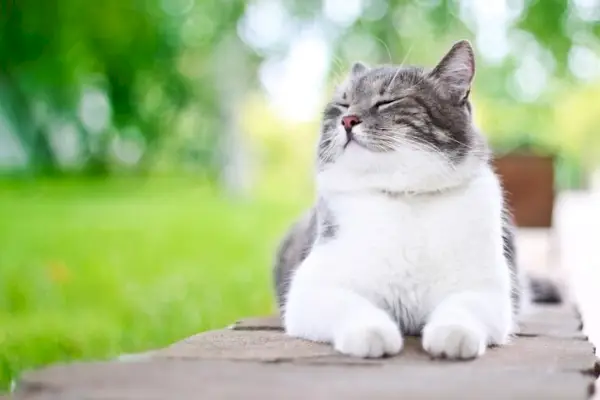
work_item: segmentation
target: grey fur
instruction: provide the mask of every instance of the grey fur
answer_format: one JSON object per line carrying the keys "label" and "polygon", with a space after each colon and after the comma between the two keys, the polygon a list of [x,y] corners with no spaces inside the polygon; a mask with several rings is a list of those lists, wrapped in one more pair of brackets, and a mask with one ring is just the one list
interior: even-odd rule
{"label": "grey fur", "polygon": [[335,237],[339,228],[335,220],[335,216],[321,197],[317,202],[316,206],[303,215],[297,220],[286,234],[281,243],[277,252],[275,267],[273,271],[277,301],[280,308],[284,305],[287,292],[294,272],[300,264],[308,255],[311,249],[316,243],[326,241]]}
{"label": "grey fur", "polygon": [[335,129],[338,125],[343,112],[340,108],[330,104],[325,109],[323,115],[323,120],[321,130],[321,137],[319,141],[318,154],[319,165],[322,166],[334,162],[335,158],[335,152],[331,150],[334,146],[334,142],[333,140]]}
{"label": "grey fur", "polygon": [[533,302],[537,303],[554,304],[558,304],[563,302],[563,296],[557,284],[551,280],[547,278],[537,277],[530,277],[529,282],[529,288],[531,292]]}
{"label": "grey fur", "polygon": [[351,74],[354,75],[358,75],[364,73],[368,68],[366,65],[361,62],[356,62],[352,65],[351,70]]}
{"label": "grey fur", "polygon": [[564,300],[561,291],[556,283],[547,278],[529,275],[529,276],[524,275],[523,269],[518,268],[517,261],[517,255],[515,241],[515,227],[512,216],[507,206],[505,206],[503,214],[503,232],[504,254],[511,272],[513,309],[517,313],[519,313],[523,294],[523,291],[528,290],[531,301],[535,303],[558,304]]}
{"label": "grey fur", "polygon": [[317,218],[316,209],[311,209],[310,211],[299,218],[285,235],[278,249],[273,272],[277,302],[280,309],[283,308],[291,279],[295,270],[308,255],[316,239],[317,233]]}
{"label": "grey fur", "polygon": [[511,273],[512,293],[513,309],[516,315],[520,310],[523,287],[523,279],[517,265],[514,226],[512,217],[506,205],[505,206],[503,212],[503,227],[502,231],[504,255]]}
{"label": "grey fur", "polygon": [[[359,117],[364,137],[352,139],[372,152],[387,152],[393,150],[399,139],[444,155],[448,163],[460,164],[469,153],[488,161],[489,153],[485,139],[472,125],[471,107],[468,96],[474,72],[473,52],[467,41],[457,43],[433,70],[426,70],[421,67],[395,66],[381,66],[370,68],[360,63],[354,64],[346,81],[324,111],[321,126],[321,134],[317,151],[318,168],[324,168],[335,161],[343,151],[343,145],[335,140],[342,115],[353,114]],[[286,294],[295,269],[308,255],[313,245],[336,236],[338,230],[344,228],[337,225],[335,217],[323,199],[318,199],[315,206],[294,224],[283,240],[278,252],[274,270],[275,285],[279,307],[284,307]],[[512,274],[514,312],[519,311],[523,281],[517,268],[513,226],[509,210],[505,209],[503,220],[504,253]],[[397,137],[401,131],[404,136]]]}
{"label": "grey fur", "polygon": [[318,229],[319,233],[318,238],[322,241],[333,238],[335,237],[339,228],[336,221],[333,213],[329,207],[324,199],[320,198],[317,203],[317,207],[316,212],[318,223]]}

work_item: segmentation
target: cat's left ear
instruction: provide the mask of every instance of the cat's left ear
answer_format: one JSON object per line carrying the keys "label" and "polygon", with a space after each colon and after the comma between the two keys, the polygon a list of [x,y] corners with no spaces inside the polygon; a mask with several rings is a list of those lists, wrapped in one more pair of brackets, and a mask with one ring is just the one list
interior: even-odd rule
{"label": "cat's left ear", "polygon": [[368,66],[365,64],[361,62],[355,62],[352,66],[350,72],[351,75],[354,76],[359,75],[367,71],[368,70]]}
{"label": "cat's left ear", "polygon": [[439,93],[443,96],[458,102],[466,100],[469,94],[475,71],[475,62],[474,53],[470,41],[463,40],[456,43],[429,74],[430,77],[434,82]]}

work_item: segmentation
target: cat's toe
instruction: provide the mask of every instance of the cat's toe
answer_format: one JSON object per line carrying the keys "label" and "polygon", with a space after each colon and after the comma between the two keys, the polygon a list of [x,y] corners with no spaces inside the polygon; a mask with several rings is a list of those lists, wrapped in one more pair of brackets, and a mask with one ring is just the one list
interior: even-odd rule
{"label": "cat's toe", "polygon": [[426,326],[423,332],[422,341],[423,348],[432,356],[437,358],[460,359],[472,359],[480,356],[485,352],[486,346],[486,339],[484,334],[475,328],[458,324],[454,324],[436,325],[434,324]]}
{"label": "cat's toe", "polygon": [[391,355],[398,354],[401,350],[403,346],[403,339],[399,330],[392,321],[382,321],[375,323],[358,323],[347,327],[339,332],[334,341],[334,346],[337,351],[347,355],[364,358],[377,358],[386,355]]}

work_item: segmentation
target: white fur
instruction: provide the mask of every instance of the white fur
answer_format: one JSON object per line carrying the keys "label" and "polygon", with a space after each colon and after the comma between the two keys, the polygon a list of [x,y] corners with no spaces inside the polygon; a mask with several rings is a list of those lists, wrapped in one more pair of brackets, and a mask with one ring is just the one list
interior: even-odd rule
{"label": "white fur", "polygon": [[340,157],[317,175],[318,192],[332,212],[339,227],[336,237],[318,244],[299,267],[292,280],[284,313],[284,326],[289,335],[315,341],[332,343],[337,350],[345,354],[361,357],[378,357],[401,352],[403,341],[400,326],[406,334],[422,334],[423,348],[432,355],[463,359],[481,356],[489,344],[504,344],[514,328],[510,294],[510,273],[504,257],[501,230],[502,193],[498,180],[487,164],[478,157],[472,156],[454,169],[438,155],[408,145],[393,153],[373,153],[352,142]]}

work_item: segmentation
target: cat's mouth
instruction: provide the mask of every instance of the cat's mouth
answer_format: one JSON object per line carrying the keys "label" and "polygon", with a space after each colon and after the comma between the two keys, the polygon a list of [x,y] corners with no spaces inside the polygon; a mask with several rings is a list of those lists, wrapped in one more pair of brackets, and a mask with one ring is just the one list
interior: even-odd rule
{"label": "cat's mouth", "polygon": [[348,137],[346,140],[346,141],[343,146],[344,151],[348,146],[349,146],[352,141],[353,143],[353,141],[352,137]]}
{"label": "cat's mouth", "polygon": [[345,150],[352,144],[361,148],[368,151],[372,151],[367,144],[360,141],[355,138],[357,137],[352,137],[347,139],[343,146],[343,150]]}
{"label": "cat's mouth", "polygon": [[352,143],[363,148],[367,149],[367,147],[357,139],[355,135],[351,133],[350,133],[346,135],[346,141],[343,146],[343,149],[346,150],[348,146]]}
{"label": "cat's mouth", "polygon": [[351,130],[346,130],[345,133],[346,142],[344,143],[343,147],[344,151],[354,139],[354,135]]}

